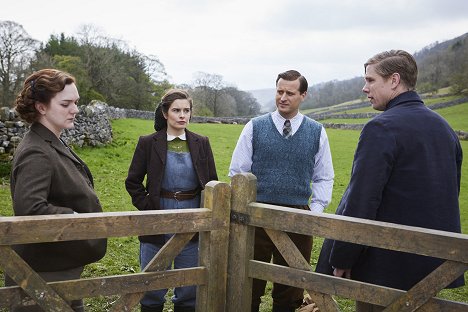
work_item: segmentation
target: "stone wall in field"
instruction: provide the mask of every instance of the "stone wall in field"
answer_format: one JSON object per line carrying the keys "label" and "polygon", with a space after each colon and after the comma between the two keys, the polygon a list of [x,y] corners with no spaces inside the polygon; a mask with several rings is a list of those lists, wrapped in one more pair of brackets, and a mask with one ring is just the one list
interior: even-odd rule
{"label": "stone wall in field", "polygon": [[[131,118],[154,120],[154,112],[150,111],[142,111],[131,109],[122,109],[109,106],[105,103],[97,101],[93,101],[88,105],[83,105],[79,107],[79,113],[76,118],[74,129],[68,129],[63,132],[62,137],[68,144],[75,146],[100,146],[112,142],[112,129],[110,119]],[[0,107],[0,154],[12,154],[26,132],[29,128],[28,124],[20,120],[12,109],[5,107]],[[245,124],[253,117],[211,117],[193,116],[190,122],[194,123],[238,124]],[[317,120],[321,120],[331,118],[372,118],[377,113],[362,113],[358,114],[334,113],[330,112],[319,114],[309,114],[309,116]],[[323,125],[327,128],[360,130],[364,126],[361,124],[342,124],[326,123]],[[437,109],[467,102],[467,97],[452,101],[430,105],[429,108],[433,109]],[[456,131],[461,140],[468,140],[468,133],[461,131]],[[353,106],[362,106],[364,103],[357,103]]]}
{"label": "stone wall in field", "polygon": [[[190,123],[207,123],[228,124],[245,124],[253,117],[214,117],[196,116],[192,116]],[[131,109],[122,109],[124,117],[119,118],[134,118],[141,119],[154,120],[154,112],[150,111],[142,111]],[[110,112],[111,111],[116,108],[109,107]],[[113,116],[112,112],[110,115]]]}
{"label": "stone wall in field", "polygon": [[[124,112],[120,109],[110,108],[105,103],[94,101],[87,105],[79,106],[79,112],[75,120],[75,128],[63,130],[62,137],[67,144],[80,147],[85,146],[101,146],[112,142],[112,130],[110,122],[109,114],[116,118]],[[24,122],[19,119],[14,110],[7,107],[0,107],[0,154],[13,154],[15,148],[19,143],[29,128],[29,124]]]}

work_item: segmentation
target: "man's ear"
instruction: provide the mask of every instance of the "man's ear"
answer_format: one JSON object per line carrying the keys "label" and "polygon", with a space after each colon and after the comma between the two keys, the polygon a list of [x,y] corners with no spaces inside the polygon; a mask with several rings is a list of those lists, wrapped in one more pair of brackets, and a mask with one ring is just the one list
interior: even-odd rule
{"label": "man's ear", "polygon": [[304,101],[307,96],[307,91],[305,91],[301,94],[302,98],[302,101]]}
{"label": "man's ear", "polygon": [[392,81],[392,86],[395,88],[399,86],[400,84],[400,74],[398,73],[393,73],[391,77]]}
{"label": "man's ear", "polygon": [[45,115],[47,108],[48,107],[44,104],[40,102],[36,102],[35,105],[36,110],[42,115]]}

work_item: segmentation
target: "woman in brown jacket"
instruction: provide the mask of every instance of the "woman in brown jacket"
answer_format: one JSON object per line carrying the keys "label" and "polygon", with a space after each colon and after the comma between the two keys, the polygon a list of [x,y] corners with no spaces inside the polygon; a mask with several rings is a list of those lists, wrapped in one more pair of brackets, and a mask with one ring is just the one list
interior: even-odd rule
{"label": "woman in brown jacket", "polygon": [[[75,117],[78,112],[77,105],[79,97],[74,78],[68,74],[54,69],[45,69],[34,73],[26,79],[22,90],[17,97],[15,104],[16,111],[21,118],[32,125],[26,134],[14,154],[11,177],[11,192],[15,216],[38,215],[67,214],[102,212],[101,206],[93,187],[93,178],[87,166],[60,138],[62,130],[73,128]],[[16,245],[15,250],[45,281],[54,281],[80,278],[84,265],[97,261],[104,256],[106,249],[106,239]],[[13,306],[11,311],[42,311],[41,307],[36,306]],[[75,300],[70,303],[74,311],[84,311],[82,300]],[[14,285],[19,282],[6,277],[6,285]]]}
{"label": "woman in brown jacket", "polygon": [[[140,210],[179,209],[200,207],[200,192],[208,181],[217,180],[215,164],[212,152],[208,138],[194,133],[186,129],[192,113],[192,100],[185,90],[174,89],[167,92],[163,97],[155,113],[155,128],[157,132],[140,138],[137,144],[126,182],[126,188],[131,196],[134,206]],[[165,243],[173,235],[140,236],[140,264],[143,269]],[[174,288],[174,312],[195,311],[195,304],[196,286]],[[197,266],[198,262],[198,239],[197,237],[186,245],[184,249],[174,260],[175,269]],[[146,293],[141,302],[141,312],[163,312],[164,298],[167,290],[157,290]],[[142,184],[146,175],[146,185]]]}

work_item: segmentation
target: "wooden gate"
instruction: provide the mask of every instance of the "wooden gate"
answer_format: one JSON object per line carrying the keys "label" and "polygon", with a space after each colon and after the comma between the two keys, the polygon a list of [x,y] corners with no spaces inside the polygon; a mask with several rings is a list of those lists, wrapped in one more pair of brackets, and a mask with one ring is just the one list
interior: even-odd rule
{"label": "wooden gate", "polygon": [[[256,185],[256,178],[251,174],[234,175],[231,183],[232,191],[228,273],[228,279],[226,311],[232,312],[243,311],[250,311],[251,291],[253,278],[261,279],[306,289],[321,311],[340,311],[332,296],[339,296],[387,307],[384,311],[414,311],[421,307],[420,311],[468,311],[468,304],[435,298],[436,294],[468,269],[468,235],[426,229],[328,214],[318,214],[307,211],[272,205],[255,203]],[[333,239],[393,250],[441,258],[446,260],[443,264],[407,292],[399,290],[321,274],[313,272],[311,266],[303,257],[285,232],[290,232]],[[254,227],[263,227],[289,265],[285,267],[253,260]]]}
{"label": "wooden gate", "polygon": [[[0,308],[5,308],[22,301],[26,302],[34,300],[46,311],[73,311],[66,301],[98,296],[120,295],[120,299],[113,305],[112,312],[131,311],[145,291],[149,290],[188,285],[197,285],[198,306],[196,311],[224,311],[226,289],[225,285],[227,266],[227,245],[229,229],[230,188],[228,184],[214,181],[208,183],[204,192],[204,208],[176,210],[78,214],[68,215],[9,217],[0,217],[0,266],[20,287],[0,287]],[[12,249],[10,245],[31,243],[52,242],[111,237],[164,234],[165,233],[176,233],[141,273],[45,283]],[[198,267],[166,271],[169,264],[196,232],[200,232],[200,262]]]}
{"label": "wooden gate", "polygon": [[[112,306],[112,311],[131,311],[145,291],[187,285],[197,285],[197,311],[228,312],[250,311],[252,279],[257,278],[303,288],[307,291],[322,311],[340,311],[333,297],[334,295],[385,306],[387,311],[414,311],[421,307],[420,311],[468,311],[468,303],[449,301],[433,297],[443,288],[468,269],[468,235],[438,231],[327,214],[320,214],[279,206],[256,203],[256,178],[251,174],[241,174],[233,177],[231,185],[213,181],[207,184],[203,196],[203,208],[178,210],[14,217],[0,217],[0,267],[21,286],[0,288],[0,308],[5,308],[16,302],[34,300],[46,311],[72,311],[66,301],[87,297],[120,295],[119,300]],[[161,234],[176,233],[141,273],[45,283],[13,250],[10,245],[112,237]],[[408,292],[312,272],[310,264],[304,259],[285,232],[290,232],[351,242],[371,246],[441,258],[447,260]],[[286,267],[253,260],[254,227],[263,227],[290,266]],[[196,232],[200,232],[200,259],[198,267],[165,271],[168,266],[183,247]]]}

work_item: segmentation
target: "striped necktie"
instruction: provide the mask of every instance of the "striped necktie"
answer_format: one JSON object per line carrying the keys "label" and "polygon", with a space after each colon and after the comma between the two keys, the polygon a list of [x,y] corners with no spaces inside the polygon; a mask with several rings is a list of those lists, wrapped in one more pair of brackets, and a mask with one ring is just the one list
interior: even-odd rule
{"label": "striped necktie", "polygon": [[292,131],[291,124],[290,120],[285,120],[283,128],[283,137],[287,139],[292,135]]}

